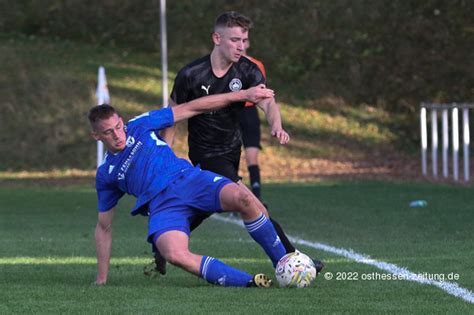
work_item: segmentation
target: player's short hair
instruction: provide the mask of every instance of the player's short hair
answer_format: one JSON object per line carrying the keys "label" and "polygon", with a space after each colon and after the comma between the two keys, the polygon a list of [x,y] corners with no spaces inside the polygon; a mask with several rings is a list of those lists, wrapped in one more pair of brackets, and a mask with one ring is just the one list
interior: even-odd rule
{"label": "player's short hair", "polygon": [[102,104],[104,105],[98,105],[93,107],[89,110],[88,117],[91,127],[94,129],[98,121],[105,120],[111,117],[115,114],[120,115],[117,111],[113,106],[106,104]]}
{"label": "player's short hair", "polygon": [[235,11],[230,11],[220,14],[216,19],[214,25],[214,33],[218,28],[227,27],[227,28],[234,27],[240,27],[247,31],[251,29],[253,25],[251,19]]}

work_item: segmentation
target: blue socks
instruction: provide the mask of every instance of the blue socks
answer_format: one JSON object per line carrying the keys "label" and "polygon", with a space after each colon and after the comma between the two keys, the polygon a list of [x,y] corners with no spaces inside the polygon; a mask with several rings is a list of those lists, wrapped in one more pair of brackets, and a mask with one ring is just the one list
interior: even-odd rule
{"label": "blue socks", "polygon": [[272,261],[274,268],[279,260],[286,254],[286,250],[281,242],[271,221],[262,214],[257,220],[248,222],[244,222],[245,227],[251,236],[264,250]]}
{"label": "blue socks", "polygon": [[244,287],[248,285],[249,281],[253,279],[251,275],[227,265],[215,258],[207,256],[203,256],[200,267],[200,276],[206,280],[210,283],[219,285],[223,286]]}
{"label": "blue socks", "polygon": [[[203,256],[200,267],[200,276],[210,283],[223,286],[246,287],[253,278],[251,275],[227,265],[215,258],[207,256]],[[279,238],[271,221],[262,214],[257,220],[249,222],[244,222],[246,228],[251,236],[265,251],[270,258],[274,267],[278,262],[286,253],[285,249]]]}

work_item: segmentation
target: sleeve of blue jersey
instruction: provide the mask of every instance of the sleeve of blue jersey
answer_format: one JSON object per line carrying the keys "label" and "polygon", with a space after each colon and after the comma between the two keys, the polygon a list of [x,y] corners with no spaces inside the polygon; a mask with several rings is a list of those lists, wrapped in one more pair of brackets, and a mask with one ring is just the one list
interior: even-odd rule
{"label": "sleeve of blue jersey", "polygon": [[107,184],[107,182],[102,173],[98,170],[96,177],[96,188],[98,200],[98,212],[106,212],[115,207],[119,200],[125,193]]}
{"label": "sleeve of blue jersey", "polygon": [[130,120],[127,125],[127,129],[130,130],[134,127],[142,128],[150,130],[159,130],[167,128],[173,126],[174,122],[174,118],[173,113],[171,107],[151,111],[140,115]]}

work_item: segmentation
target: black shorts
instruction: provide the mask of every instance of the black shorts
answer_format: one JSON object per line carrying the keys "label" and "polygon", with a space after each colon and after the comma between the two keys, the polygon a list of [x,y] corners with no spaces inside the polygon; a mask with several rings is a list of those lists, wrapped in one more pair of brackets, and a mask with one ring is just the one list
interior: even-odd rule
{"label": "black shorts", "polygon": [[237,182],[242,179],[238,175],[239,166],[240,162],[240,157],[241,151],[225,155],[208,158],[197,161],[198,160],[191,160],[194,165],[199,165],[201,169],[211,171],[218,174],[226,177],[235,182]]}
{"label": "black shorts", "polygon": [[240,116],[240,126],[242,133],[242,140],[244,148],[253,147],[261,149],[260,140],[261,136],[260,131],[260,120],[258,115],[258,111],[255,105],[254,106],[246,107],[241,111]]}

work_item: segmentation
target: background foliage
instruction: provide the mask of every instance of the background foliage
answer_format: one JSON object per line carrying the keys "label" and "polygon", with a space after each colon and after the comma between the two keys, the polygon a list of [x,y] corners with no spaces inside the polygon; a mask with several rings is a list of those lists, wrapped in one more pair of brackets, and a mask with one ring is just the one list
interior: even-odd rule
{"label": "background foliage", "polygon": [[[438,0],[418,1],[389,0],[375,1],[356,1],[344,0],[328,1],[276,0],[264,1],[183,0],[168,2],[168,22],[170,57],[175,60],[186,61],[209,51],[212,22],[217,14],[226,10],[238,10],[255,20],[255,29],[252,34],[254,54],[264,60],[271,72],[272,80],[311,97],[329,93],[348,97],[359,102],[382,103],[394,109],[401,105],[410,107],[424,100],[457,101],[472,100],[474,83],[472,71],[474,67],[472,50],[474,27],[471,14],[474,10],[474,2],[467,0],[442,1]],[[29,1],[8,2],[8,9],[2,10],[4,17],[1,27],[4,31],[81,40],[98,45],[107,44],[119,44],[134,50],[159,51],[159,14],[158,1],[107,0],[101,1],[59,0]]]}
{"label": "background foliage", "polygon": [[[365,110],[366,106],[391,113],[384,123],[395,135],[390,142],[414,145],[418,133],[417,112],[420,101],[459,102],[472,102],[474,94],[473,56],[474,30],[471,14],[474,10],[474,2],[467,0],[439,1],[365,0],[306,1],[298,0],[276,1],[182,0],[168,2],[167,12],[170,79],[186,63],[211,51],[210,33],[214,17],[224,10],[237,10],[251,17],[255,25],[251,35],[251,53],[266,63],[272,88],[277,89],[279,99],[303,108],[323,110],[338,115],[342,113],[338,105],[321,106],[321,101],[328,97],[339,99],[340,103]],[[97,65],[107,63],[107,69],[124,80],[135,80],[131,87],[119,82],[112,82],[115,94],[128,101],[130,114],[143,109],[137,103],[161,100],[159,64],[159,1],[105,0],[101,1],[59,0],[36,0],[10,1],[0,0],[1,59],[0,94],[2,98],[0,124],[2,142],[11,137],[12,129],[21,136],[20,147],[25,148],[16,157],[5,148],[0,151],[10,156],[3,168],[24,168],[39,163],[45,167],[84,167],[92,163],[66,162],[76,154],[87,154],[90,147],[85,146],[87,130],[81,129],[84,121],[68,116],[72,113],[84,114],[92,98]],[[45,150],[30,150],[38,141],[47,145]],[[63,163],[58,163],[53,154],[62,155]],[[83,144],[78,153],[68,148]],[[32,156],[24,157],[27,149]]]}

